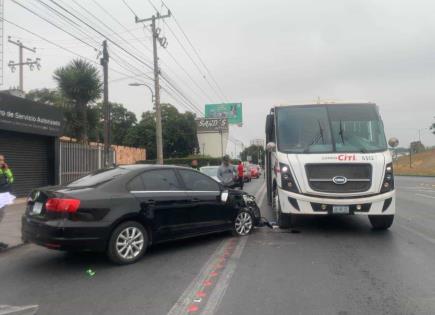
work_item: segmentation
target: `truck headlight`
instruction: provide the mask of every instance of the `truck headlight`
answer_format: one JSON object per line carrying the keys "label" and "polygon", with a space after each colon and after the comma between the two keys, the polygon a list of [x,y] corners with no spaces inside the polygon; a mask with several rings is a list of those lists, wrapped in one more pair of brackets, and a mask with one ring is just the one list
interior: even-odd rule
{"label": "truck headlight", "polygon": [[386,167],[386,168],[382,185],[381,189],[381,193],[389,192],[390,191],[394,190],[394,182],[393,165],[392,163],[388,163]]}
{"label": "truck headlight", "polygon": [[299,193],[299,191],[293,178],[292,174],[288,165],[281,163],[280,163],[281,183],[281,188],[285,190],[294,192]]}

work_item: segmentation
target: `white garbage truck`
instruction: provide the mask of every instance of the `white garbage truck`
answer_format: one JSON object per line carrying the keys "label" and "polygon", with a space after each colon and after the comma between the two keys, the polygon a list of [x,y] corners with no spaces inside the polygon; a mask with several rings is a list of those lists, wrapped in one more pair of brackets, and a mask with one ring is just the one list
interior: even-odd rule
{"label": "white garbage truck", "polygon": [[276,215],[277,224],[282,228],[290,227],[295,216],[300,215],[367,215],[374,229],[388,229],[393,223],[395,211],[395,191],[392,158],[386,141],[383,124],[377,105],[373,103],[326,103],[305,105],[277,106],[272,108],[266,119],[266,173],[268,200]]}

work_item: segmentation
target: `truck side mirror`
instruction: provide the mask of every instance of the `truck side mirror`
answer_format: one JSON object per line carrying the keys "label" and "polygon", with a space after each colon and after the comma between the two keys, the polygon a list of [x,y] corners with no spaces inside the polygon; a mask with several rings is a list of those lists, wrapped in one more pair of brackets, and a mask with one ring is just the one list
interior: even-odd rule
{"label": "truck side mirror", "polygon": [[393,148],[397,147],[399,143],[399,140],[397,138],[393,137],[389,139],[388,144]]}
{"label": "truck side mirror", "polygon": [[268,152],[273,152],[274,150],[275,152],[276,146],[275,142],[268,142],[266,146],[266,148]]}

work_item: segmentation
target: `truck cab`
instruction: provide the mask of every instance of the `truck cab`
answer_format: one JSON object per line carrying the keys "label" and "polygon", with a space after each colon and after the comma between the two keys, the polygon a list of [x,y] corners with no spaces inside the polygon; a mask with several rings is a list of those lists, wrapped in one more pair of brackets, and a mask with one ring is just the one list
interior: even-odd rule
{"label": "truck cab", "polygon": [[266,119],[266,140],[267,144],[266,169],[268,199],[276,215],[278,225],[283,229],[292,226],[292,218],[297,215],[367,215],[374,229],[388,229],[393,223],[395,211],[395,194],[392,158],[385,137],[383,124],[377,105],[373,103],[348,103],[344,104],[328,103],[272,107]]}

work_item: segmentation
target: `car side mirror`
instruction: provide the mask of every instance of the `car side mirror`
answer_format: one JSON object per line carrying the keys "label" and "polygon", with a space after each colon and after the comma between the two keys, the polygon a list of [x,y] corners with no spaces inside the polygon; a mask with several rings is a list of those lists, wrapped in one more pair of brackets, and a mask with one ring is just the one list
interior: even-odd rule
{"label": "car side mirror", "polygon": [[226,203],[228,199],[229,194],[228,190],[226,190],[222,192],[221,195],[221,201],[222,203]]}
{"label": "car side mirror", "polygon": [[275,151],[276,147],[276,143],[274,142],[269,142],[268,144],[267,142],[266,148],[268,152],[272,152]]}

